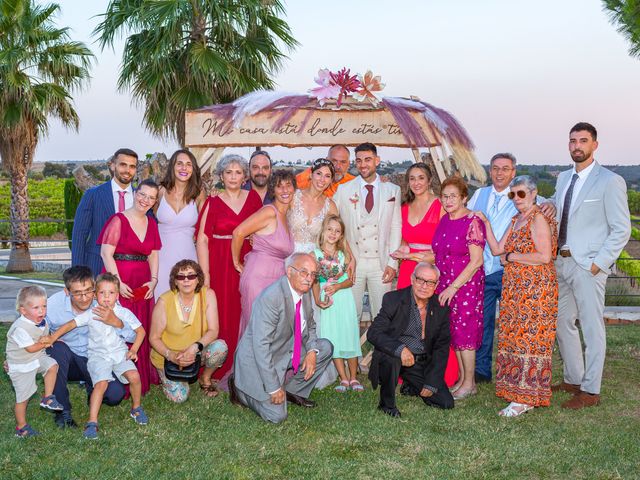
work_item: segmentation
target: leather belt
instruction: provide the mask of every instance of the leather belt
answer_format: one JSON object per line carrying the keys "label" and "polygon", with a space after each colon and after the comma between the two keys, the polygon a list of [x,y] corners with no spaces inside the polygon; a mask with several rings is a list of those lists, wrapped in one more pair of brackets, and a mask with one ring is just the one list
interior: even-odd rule
{"label": "leather belt", "polygon": [[123,254],[120,254],[116,253],[113,256],[114,260],[125,261],[147,261],[148,257],[145,255]]}
{"label": "leather belt", "polygon": [[558,251],[558,255],[565,258],[570,257],[572,256],[571,251],[567,249],[561,250],[559,249]]}

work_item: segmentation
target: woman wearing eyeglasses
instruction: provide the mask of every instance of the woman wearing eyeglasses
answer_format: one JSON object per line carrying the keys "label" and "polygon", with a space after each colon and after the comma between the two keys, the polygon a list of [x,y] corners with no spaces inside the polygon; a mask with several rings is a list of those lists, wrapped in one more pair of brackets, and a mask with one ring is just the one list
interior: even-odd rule
{"label": "woman wearing eyeglasses", "polygon": [[[158,272],[158,254],[161,244],[157,223],[153,217],[146,214],[157,202],[159,186],[151,180],[144,180],[139,185],[135,193],[133,206],[123,212],[114,214],[106,223],[96,243],[101,245],[101,254],[104,264],[104,270],[119,277],[120,281],[120,302],[122,306],[131,310],[142,324],[145,331],[149,331],[152,310],[154,303],[154,291],[157,284]],[[150,348],[147,338],[145,338],[138,352],[138,360],[136,365],[140,375],[142,384],[142,395],[148,391],[150,383],[158,384],[158,377],[149,360]]]}
{"label": "woman wearing eyeglasses", "polygon": [[510,402],[498,415],[509,417],[518,416],[537,407],[550,405],[551,391],[551,371],[552,351],[555,338],[558,302],[558,287],[554,262],[557,245],[556,221],[543,215],[536,203],[537,186],[529,176],[517,176],[511,183],[509,196],[518,211],[501,240],[497,241],[486,218],[481,214],[487,230],[487,241],[494,255],[500,255],[504,268],[503,285],[498,326],[498,354],[496,362],[496,395]]}
{"label": "woman wearing eyeglasses", "polygon": [[436,264],[441,273],[440,281],[436,290],[441,305],[450,304],[450,314],[451,345],[456,354],[459,368],[459,379],[451,389],[454,400],[461,400],[477,393],[474,375],[476,350],[480,348],[482,340],[484,285],[483,254],[485,243],[485,228],[481,219],[465,207],[468,196],[468,188],[463,179],[457,176],[446,178],[441,187],[441,202],[447,214],[442,217],[433,238],[432,245]]}
{"label": "woman wearing eyeglasses", "polygon": [[151,360],[160,378],[164,394],[172,402],[181,403],[188,399],[190,384],[167,379],[164,373],[164,361],[168,360],[181,366],[193,365],[197,355],[201,355],[202,370],[198,381],[201,389],[206,396],[213,397],[218,396],[218,391],[212,379],[213,373],[220,368],[227,356],[228,350],[224,340],[219,339],[218,316],[218,307],[215,292],[204,285],[204,273],[196,261],[184,259],[175,264],[171,270],[169,280],[170,290],[161,295],[154,309],[149,338],[152,347]]}

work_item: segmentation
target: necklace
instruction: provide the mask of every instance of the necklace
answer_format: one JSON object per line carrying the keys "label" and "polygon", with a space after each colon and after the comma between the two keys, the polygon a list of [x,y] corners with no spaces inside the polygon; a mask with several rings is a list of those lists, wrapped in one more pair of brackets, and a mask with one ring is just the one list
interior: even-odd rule
{"label": "necklace", "polygon": [[184,312],[186,313],[190,313],[192,311],[193,305],[189,306],[184,305],[181,298],[180,294],[178,294],[178,300],[179,304]]}

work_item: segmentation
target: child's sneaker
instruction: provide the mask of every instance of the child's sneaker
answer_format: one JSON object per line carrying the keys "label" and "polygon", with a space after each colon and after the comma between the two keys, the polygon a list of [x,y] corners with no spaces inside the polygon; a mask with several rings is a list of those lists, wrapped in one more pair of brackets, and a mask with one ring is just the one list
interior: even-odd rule
{"label": "child's sneaker", "polygon": [[28,423],[24,427],[20,428],[16,427],[15,432],[15,436],[21,438],[26,438],[36,436],[41,434],[32,428]]}
{"label": "child's sneaker", "polygon": [[135,420],[138,425],[147,425],[148,421],[149,421],[147,416],[142,407],[143,406],[139,406],[139,407],[130,410],[130,416]]}
{"label": "child's sneaker", "polygon": [[98,439],[98,424],[95,422],[87,422],[84,430],[83,435],[85,439],[92,439],[90,440]]}
{"label": "child's sneaker", "polygon": [[42,398],[40,403],[40,407],[53,412],[63,411],[64,407],[61,403],[57,401],[55,395],[50,395]]}

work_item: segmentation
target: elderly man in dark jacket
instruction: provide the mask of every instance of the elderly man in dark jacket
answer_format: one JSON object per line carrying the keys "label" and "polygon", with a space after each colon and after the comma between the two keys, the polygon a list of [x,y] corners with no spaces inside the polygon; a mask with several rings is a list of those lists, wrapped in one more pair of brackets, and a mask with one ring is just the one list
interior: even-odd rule
{"label": "elderly man in dark jacket", "polygon": [[395,391],[399,376],[403,377],[403,393],[421,397],[425,404],[448,409],[454,407],[454,400],[444,381],[444,374],[448,358],[450,341],[449,320],[449,307],[440,305],[438,298],[433,295],[440,276],[437,267],[424,262],[417,265],[412,276],[412,286],[384,294],[381,309],[368,331],[367,339],[375,348],[369,373],[369,378],[374,389],[380,384],[380,400],[379,409],[393,417],[400,417],[400,411],[396,408]]}

